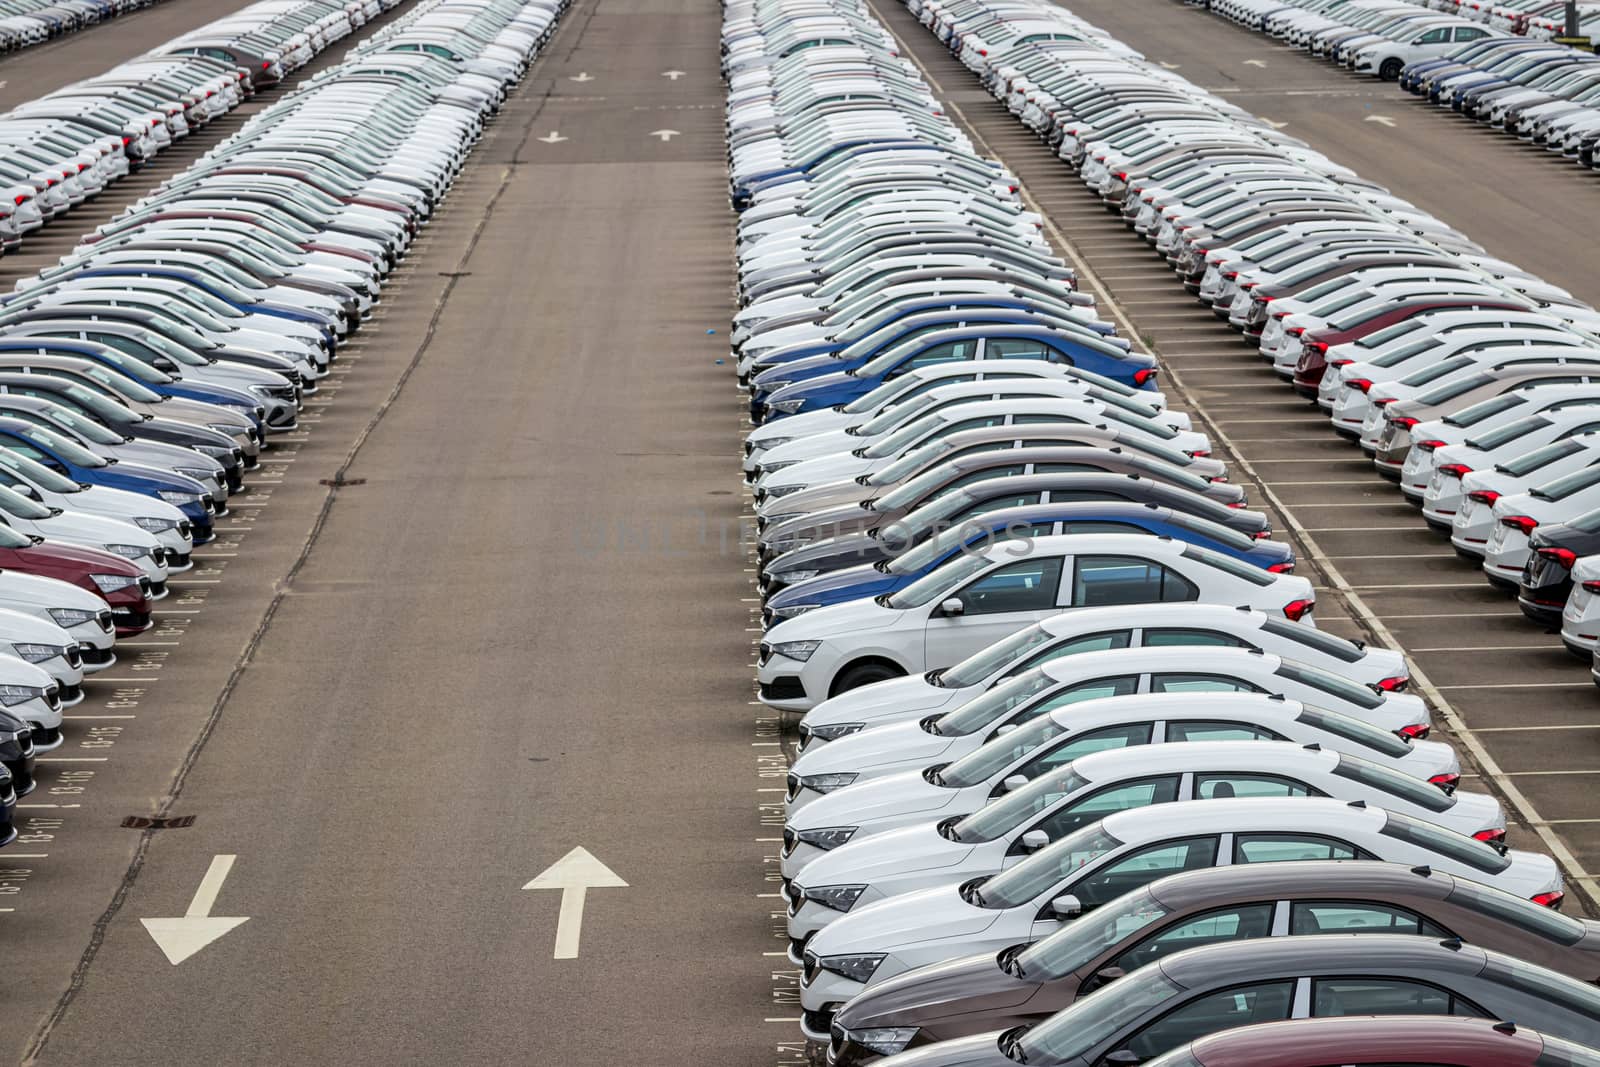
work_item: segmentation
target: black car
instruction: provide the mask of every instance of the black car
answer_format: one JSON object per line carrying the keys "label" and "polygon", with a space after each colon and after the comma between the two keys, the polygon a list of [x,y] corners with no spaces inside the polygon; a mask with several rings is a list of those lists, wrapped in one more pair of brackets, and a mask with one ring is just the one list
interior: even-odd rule
{"label": "black car", "polygon": [[7,771],[16,796],[26,796],[36,788],[35,770],[35,749],[29,725],[24,721],[4,712],[0,712],[0,763]]}
{"label": "black car", "polygon": [[11,773],[0,764],[0,847],[10,844],[16,840],[18,833],[14,825],[14,815],[18,796]]}
{"label": "black car", "polygon": [[[1519,583],[1518,606],[1529,619],[1549,627],[1560,627],[1562,611],[1572,590],[1572,569],[1579,558],[1600,552],[1600,510],[1595,510],[1565,523],[1540,525],[1529,539],[1529,555]],[[1587,659],[1589,651],[1569,646],[1574,653]]]}

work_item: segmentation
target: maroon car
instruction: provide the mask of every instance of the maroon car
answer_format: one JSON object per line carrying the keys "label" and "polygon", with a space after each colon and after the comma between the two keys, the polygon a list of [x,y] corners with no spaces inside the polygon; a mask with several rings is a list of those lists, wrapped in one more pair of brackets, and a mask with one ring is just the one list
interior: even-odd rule
{"label": "maroon car", "polygon": [[1331,346],[1357,340],[1386,327],[1428,312],[1457,309],[1472,310],[1494,309],[1528,311],[1528,305],[1510,301],[1496,301],[1477,296],[1445,297],[1428,296],[1396,301],[1385,309],[1372,311],[1359,321],[1334,321],[1320,328],[1300,333],[1301,353],[1293,377],[1294,388],[1303,396],[1315,399],[1326,367],[1325,354]]}
{"label": "maroon car", "polygon": [[1144,1067],[1327,1067],[1331,1064],[1353,1067],[1579,1067],[1600,1067],[1600,1051],[1538,1034],[1509,1021],[1449,1016],[1360,1016],[1306,1019],[1249,1026],[1206,1036],[1146,1062]]}
{"label": "maroon car", "polygon": [[37,540],[0,525],[0,569],[64,581],[99,596],[111,606],[117,637],[139,634],[153,625],[152,599],[165,591],[153,588],[150,580],[139,567],[119,556],[96,549],[53,541]]}

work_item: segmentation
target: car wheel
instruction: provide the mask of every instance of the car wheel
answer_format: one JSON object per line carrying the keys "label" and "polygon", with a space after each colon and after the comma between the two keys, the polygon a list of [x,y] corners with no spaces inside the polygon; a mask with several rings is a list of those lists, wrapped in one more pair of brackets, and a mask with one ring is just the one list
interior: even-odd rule
{"label": "car wheel", "polygon": [[835,696],[846,691],[870,684],[902,676],[906,673],[894,665],[886,662],[877,661],[856,664],[837,675],[829,696]]}
{"label": "car wheel", "polygon": [[1391,58],[1384,61],[1380,67],[1379,72],[1380,79],[1386,81],[1397,81],[1404,64],[1398,58]]}

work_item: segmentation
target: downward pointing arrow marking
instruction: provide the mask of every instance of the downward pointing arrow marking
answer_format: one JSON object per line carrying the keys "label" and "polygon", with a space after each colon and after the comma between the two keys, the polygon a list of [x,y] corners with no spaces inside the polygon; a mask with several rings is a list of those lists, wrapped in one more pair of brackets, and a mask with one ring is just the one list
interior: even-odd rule
{"label": "downward pointing arrow marking", "polygon": [[584,71],[574,76],[570,76],[569,80],[581,83],[593,80],[593,76]]}
{"label": "downward pointing arrow marking", "polygon": [[[683,76],[685,72],[678,70],[670,70],[662,72],[662,76],[674,81]],[[4,82],[0,82],[0,87],[3,87]]]}
{"label": "downward pointing arrow marking", "polygon": [[562,891],[553,958],[558,959],[578,958],[583,913],[587,888],[624,887],[629,885],[580,845],[526,884],[523,889],[558,889]]}
{"label": "downward pointing arrow marking", "polygon": [[678,135],[680,131],[666,129],[653,131],[648,135],[657,137],[664,142],[668,141],[674,136]]}
{"label": "downward pointing arrow marking", "polygon": [[552,144],[561,142],[569,139],[559,134],[557,131],[551,131],[550,134],[544,137],[536,138],[538,141]]}
{"label": "downward pointing arrow marking", "polygon": [[211,917],[210,911],[237,856],[220,854],[214,857],[184,916],[179,918],[141,918],[141,922],[173,966],[177,965],[237,927],[248,921],[248,917]]}

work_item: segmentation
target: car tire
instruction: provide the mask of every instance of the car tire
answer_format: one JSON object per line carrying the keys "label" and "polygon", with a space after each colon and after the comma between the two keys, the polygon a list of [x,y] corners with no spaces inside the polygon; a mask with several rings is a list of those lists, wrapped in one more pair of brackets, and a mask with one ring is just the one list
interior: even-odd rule
{"label": "car tire", "polygon": [[904,676],[905,672],[893,664],[882,661],[870,661],[851,666],[837,676],[830,691],[830,696],[836,696],[846,691],[877,682]]}
{"label": "car tire", "polygon": [[1401,60],[1394,58],[1389,58],[1382,63],[1379,69],[1379,78],[1384,81],[1397,81],[1404,65]]}

